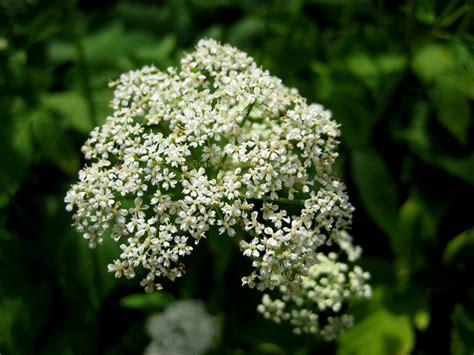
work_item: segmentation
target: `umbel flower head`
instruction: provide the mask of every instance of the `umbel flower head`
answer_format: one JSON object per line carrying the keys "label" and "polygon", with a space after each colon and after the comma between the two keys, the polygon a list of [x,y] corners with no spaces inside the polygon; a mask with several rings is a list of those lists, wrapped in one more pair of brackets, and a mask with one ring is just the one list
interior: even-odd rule
{"label": "umbel flower head", "polygon": [[180,300],[167,307],[165,311],[150,318],[147,323],[147,332],[151,338],[151,342],[146,349],[144,355],[198,355],[203,354],[210,350],[216,340],[218,333],[217,321],[207,312],[202,302],[195,300]]}
{"label": "umbel flower head", "polygon": [[79,181],[70,188],[65,199],[68,211],[74,211],[74,224],[92,248],[101,243],[105,233],[111,231],[112,238],[120,244],[121,252],[108,268],[117,277],[133,278],[138,268],[146,271],[141,283],[147,292],[162,288],[160,278],[174,279],[183,276],[185,269],[182,259],[202,240],[218,233],[223,238],[234,238],[255,270],[242,278],[242,284],[266,292],[258,309],[267,319],[291,322],[296,333],[313,332],[331,340],[352,323],[351,316],[342,314],[343,302],[354,297],[369,297],[368,274],[354,264],[362,251],[354,245],[348,232],[353,210],[343,184],[331,170],[336,158],[340,132],[330,113],[318,104],[310,104],[294,89],[284,86],[280,80],[257,66],[252,58],[235,48],[207,39],[199,42],[194,52],[185,55],[178,67],[161,71],[151,65],[125,74],[110,85],[115,88],[112,104],[113,112],[102,127],[94,128],[82,150],[88,163],[79,173]]}

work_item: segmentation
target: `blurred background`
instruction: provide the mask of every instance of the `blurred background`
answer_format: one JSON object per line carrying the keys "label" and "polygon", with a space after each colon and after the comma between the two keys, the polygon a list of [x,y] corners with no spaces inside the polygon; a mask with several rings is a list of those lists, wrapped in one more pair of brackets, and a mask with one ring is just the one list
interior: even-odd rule
{"label": "blurred background", "polygon": [[[200,299],[217,322],[218,334],[211,354],[472,354],[474,350],[474,152],[473,129],[474,69],[473,2],[425,0],[391,1],[297,0],[293,1],[169,0],[144,1],[0,0],[0,354],[140,354],[150,341],[145,328],[147,318],[180,299]],[[263,319],[256,311],[260,293],[240,287],[240,277],[251,267],[231,242],[206,240],[187,262],[188,272],[184,278],[166,286],[165,291],[146,296],[136,280],[117,280],[105,269],[118,250],[112,241],[92,251],[71,226],[71,215],[66,213],[63,199],[84,161],[80,149],[92,127],[102,124],[110,111],[108,104],[113,94],[106,85],[124,72],[151,63],[162,69],[177,64],[183,51],[189,51],[201,37],[211,37],[238,47],[290,86],[296,87],[311,102],[323,103],[341,125],[342,137],[337,172],[347,184],[355,209],[352,234],[365,251],[360,262],[372,275],[373,299],[349,306],[357,325],[337,341],[329,344],[310,336],[294,336],[286,325],[277,326]]]}

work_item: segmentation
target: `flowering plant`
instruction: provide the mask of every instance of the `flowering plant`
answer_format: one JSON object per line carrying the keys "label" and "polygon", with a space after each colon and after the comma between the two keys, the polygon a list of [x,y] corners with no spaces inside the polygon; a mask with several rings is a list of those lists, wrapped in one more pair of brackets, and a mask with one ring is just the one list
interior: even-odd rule
{"label": "flowering plant", "polygon": [[352,297],[370,297],[371,290],[366,281],[369,275],[357,266],[349,266],[360,257],[361,248],[353,245],[347,230],[350,226],[353,208],[349,202],[344,185],[334,174],[332,167],[337,156],[339,130],[329,111],[316,104],[308,105],[305,99],[255,64],[254,60],[239,50],[209,39],[199,41],[195,51],[183,57],[179,67],[161,71],[151,66],[124,74],[112,85],[115,89],[112,105],[114,112],[102,127],[94,128],[82,150],[89,164],[79,172],[79,181],[70,188],[65,199],[68,211],[74,210],[74,225],[94,247],[102,242],[104,232],[111,230],[112,238],[121,245],[121,255],[108,266],[115,276],[133,278],[138,267],[147,271],[141,283],[147,292],[162,288],[158,278],[166,277],[171,280],[183,276],[185,269],[182,259],[213,229],[220,234],[236,239],[243,254],[250,259],[255,271],[241,279],[243,284],[265,292],[257,311],[276,322],[290,321],[296,333],[307,332],[318,333],[331,340],[352,323],[352,317],[341,312],[343,302]]}
{"label": "flowering plant", "polygon": [[147,322],[147,331],[152,341],[145,350],[144,355],[194,355],[205,354],[211,349],[215,342],[218,334],[218,327],[216,319],[211,316],[206,310],[202,302],[195,300],[181,300],[170,305],[161,313],[152,316]]}

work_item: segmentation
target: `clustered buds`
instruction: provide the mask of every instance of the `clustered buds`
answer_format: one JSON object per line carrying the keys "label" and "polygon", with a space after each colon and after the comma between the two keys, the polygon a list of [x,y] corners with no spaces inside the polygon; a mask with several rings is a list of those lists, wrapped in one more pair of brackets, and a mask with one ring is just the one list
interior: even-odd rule
{"label": "clustered buds", "polygon": [[341,313],[343,302],[352,297],[369,297],[371,291],[366,282],[369,275],[357,266],[350,266],[360,256],[361,248],[353,245],[348,233],[353,211],[343,184],[334,174],[332,167],[337,156],[339,130],[330,113],[318,104],[309,104],[296,90],[285,87],[280,80],[257,66],[252,58],[232,47],[208,39],[199,41],[195,51],[183,57],[179,67],[161,71],[151,66],[124,74],[114,84],[113,115],[108,117],[104,125],[93,130],[83,148],[88,164],[79,172],[79,181],[70,188],[65,199],[68,210],[74,211],[74,224],[94,248],[108,231],[120,247],[122,252],[109,266],[109,272],[133,278],[138,267],[146,271],[141,282],[146,291],[161,289],[160,278],[176,279],[186,272],[182,260],[202,239],[219,234],[236,239],[244,256],[249,258],[254,268],[252,273],[241,278],[244,285],[266,292],[258,309],[266,317],[278,322],[285,319],[292,323],[296,332],[314,332],[330,340],[352,323],[352,317]]}

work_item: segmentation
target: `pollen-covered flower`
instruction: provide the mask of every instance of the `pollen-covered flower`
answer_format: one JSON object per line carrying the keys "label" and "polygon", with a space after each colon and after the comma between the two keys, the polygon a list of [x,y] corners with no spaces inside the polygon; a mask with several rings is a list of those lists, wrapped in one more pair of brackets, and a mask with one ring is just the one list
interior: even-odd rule
{"label": "pollen-covered flower", "polygon": [[349,324],[348,318],[341,315],[342,304],[351,297],[369,297],[370,289],[366,282],[368,274],[350,264],[357,260],[361,252],[346,231],[350,226],[353,208],[349,202],[344,185],[334,174],[332,167],[337,157],[339,130],[330,113],[319,104],[309,104],[298,92],[283,85],[281,81],[256,65],[253,59],[235,48],[209,40],[201,40],[194,51],[183,58],[179,67],[161,71],[151,66],[124,74],[114,84],[113,115],[108,117],[104,125],[93,130],[83,148],[88,164],[79,172],[79,181],[71,187],[65,199],[68,210],[74,211],[75,225],[93,247],[101,243],[105,232],[111,231],[113,239],[119,243],[122,251],[108,267],[117,276],[135,277],[135,269],[144,269],[146,273],[141,283],[147,291],[161,289],[160,278],[174,279],[183,276],[185,268],[181,260],[193,251],[193,246],[209,235],[236,238],[244,257],[249,257],[255,271],[242,278],[242,283],[267,293],[258,309],[269,319],[290,321],[297,331],[336,335],[337,326]]}

